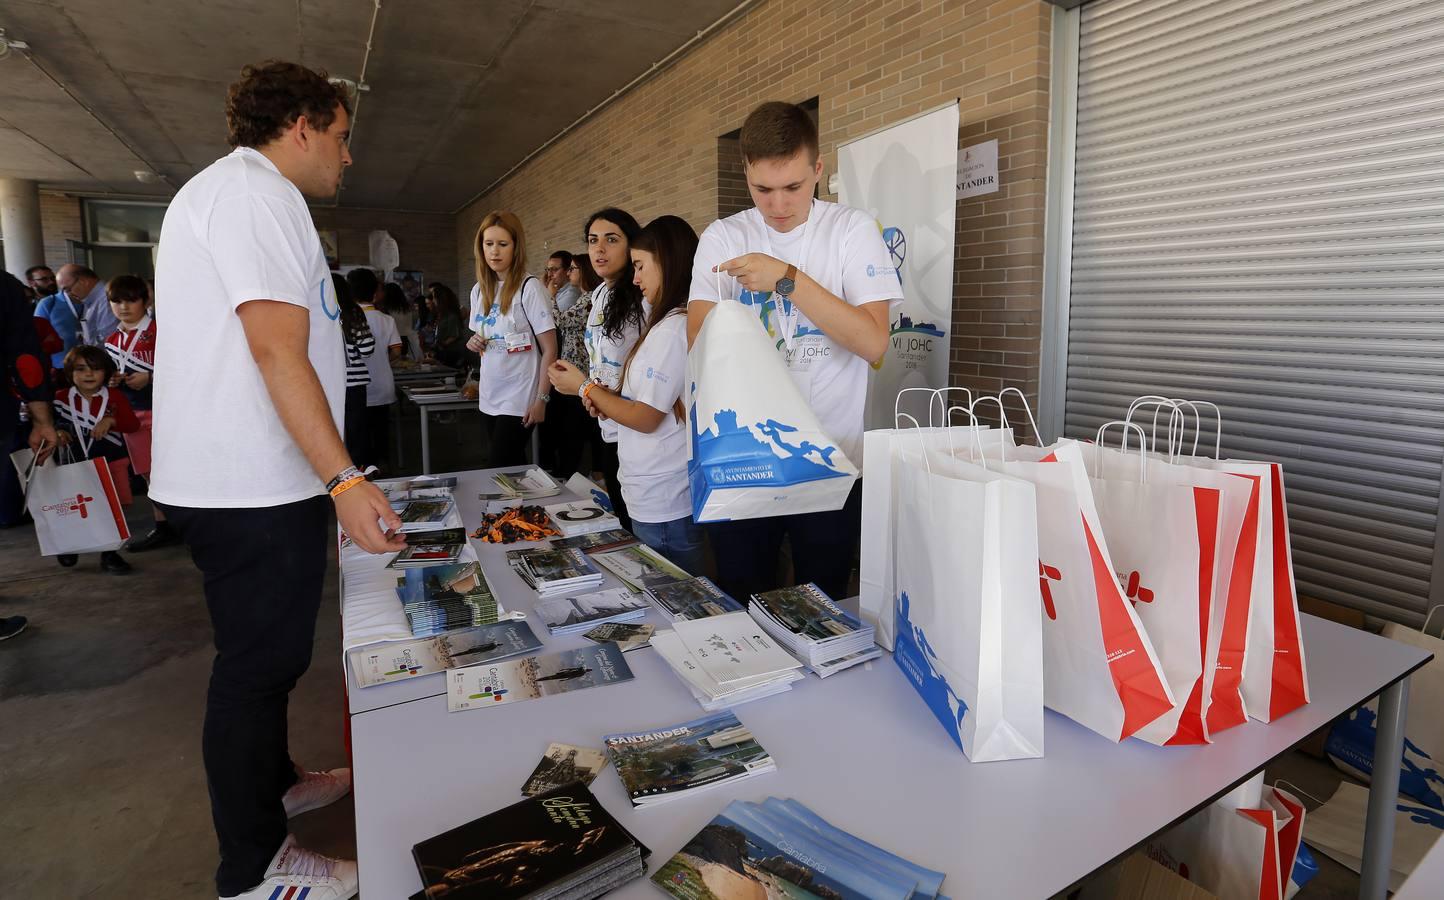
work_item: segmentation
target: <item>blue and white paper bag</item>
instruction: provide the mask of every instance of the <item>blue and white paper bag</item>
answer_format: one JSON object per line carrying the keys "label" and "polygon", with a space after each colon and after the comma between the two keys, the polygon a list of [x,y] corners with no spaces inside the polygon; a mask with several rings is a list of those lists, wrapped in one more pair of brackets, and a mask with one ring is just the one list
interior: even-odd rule
{"label": "blue and white paper bag", "polygon": [[937,453],[904,450],[893,455],[895,581],[897,596],[894,660],[955,743],[972,763],[1043,756],[1044,700],[1042,613],[1037,572],[1038,548],[1035,490],[1033,484]]}
{"label": "blue and white paper bag", "polygon": [[827,436],[754,316],[738,303],[721,302],[710,311],[688,356],[688,379],[691,386],[689,480],[695,522],[712,522],[837,510],[843,507],[859,472],[833,440]]}

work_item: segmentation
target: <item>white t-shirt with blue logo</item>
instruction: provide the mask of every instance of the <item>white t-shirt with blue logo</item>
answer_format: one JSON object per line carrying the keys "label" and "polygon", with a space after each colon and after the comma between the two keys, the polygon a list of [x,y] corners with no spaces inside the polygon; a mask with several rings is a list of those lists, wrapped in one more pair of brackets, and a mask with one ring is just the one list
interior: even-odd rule
{"label": "white t-shirt with blue logo", "polygon": [[676,402],[683,397],[687,362],[686,316],[682,309],[666,316],[644,336],[627,370],[621,392],[624,398],[640,402],[666,414],[656,431],[645,433],[618,425],[618,477],[629,514],[635,520],[651,524],[673,521],[691,515],[691,503],[687,472],[688,432],[685,420],[679,422],[673,411]]}
{"label": "white t-shirt with blue logo", "polygon": [[[853,306],[882,301],[901,303],[902,287],[877,221],[861,210],[815,199],[807,221],[784,235],[770,228],[756,207],[715,222],[703,232],[694,261],[690,299],[708,301],[737,301],[752,308],[780,352],[794,381],[826,432],[860,470],[862,463],[862,440],[869,362],[835,343],[790,303],[784,304],[770,292],[745,291],[728,275],[718,276],[711,267],[748,253],[763,253],[796,266],[828,291]],[[790,324],[793,338],[790,350],[784,337]]]}
{"label": "white t-shirt with blue logo", "polygon": [[[487,339],[486,350],[481,356],[478,403],[481,412],[492,415],[523,416],[538,394],[542,376],[540,351],[536,343],[536,335],[555,330],[550,299],[538,278],[529,274],[504,315],[498,301],[502,284],[498,283],[496,292],[484,309],[480,297],[480,284],[474,284],[470,296],[470,329]],[[531,347],[525,351],[507,352],[507,334],[527,334]]]}
{"label": "white t-shirt with blue logo", "polygon": [[[584,334],[590,365],[590,377],[615,391],[619,386],[624,362],[639,338],[641,331],[641,323],[627,323],[617,337],[609,336],[602,327],[612,291],[604,282],[593,291],[591,308]],[[603,439],[609,443],[617,443],[618,427],[616,423],[606,419],[598,421]],[[643,301],[643,315],[647,315],[647,303]]]}
{"label": "white t-shirt with blue logo", "polygon": [[272,507],[324,494],[324,485],[282,423],[251,352],[236,309],[251,300],[272,300],[308,309],[309,327],[307,353],[327,400],[333,423],[340,432],[343,423],[346,361],[339,309],[322,246],[303,195],[261,152],[240,147],[196,175],[179,190],[165,213],[156,262],[156,304],[165,324],[156,346],[151,498],[181,507],[216,508]]}

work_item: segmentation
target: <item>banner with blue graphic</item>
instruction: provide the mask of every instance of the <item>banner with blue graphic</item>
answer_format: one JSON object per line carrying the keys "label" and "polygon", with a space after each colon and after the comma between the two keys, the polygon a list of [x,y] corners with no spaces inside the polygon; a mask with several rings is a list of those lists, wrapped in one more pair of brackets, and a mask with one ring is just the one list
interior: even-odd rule
{"label": "banner with blue graphic", "polygon": [[[959,107],[956,103],[838,147],[839,203],[866,211],[876,219],[901,284],[904,301],[891,312],[889,350],[870,378],[865,428],[892,428],[895,398],[906,387],[938,388],[947,386],[956,222],[955,187],[958,155]],[[925,394],[906,395],[902,409],[920,421],[928,421]]]}

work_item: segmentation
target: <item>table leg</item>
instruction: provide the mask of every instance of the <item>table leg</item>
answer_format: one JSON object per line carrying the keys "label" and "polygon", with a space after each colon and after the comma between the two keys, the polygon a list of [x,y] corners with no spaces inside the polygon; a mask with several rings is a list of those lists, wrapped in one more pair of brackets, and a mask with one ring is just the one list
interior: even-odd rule
{"label": "table leg", "polygon": [[1383,691],[1379,697],[1376,738],[1366,819],[1360,888],[1360,900],[1386,900],[1389,884],[1401,763],[1404,747],[1405,719],[1410,679],[1406,677]]}
{"label": "table leg", "polygon": [[428,409],[425,404],[418,404],[420,417],[421,452],[422,474],[431,474],[429,433],[429,420]]}

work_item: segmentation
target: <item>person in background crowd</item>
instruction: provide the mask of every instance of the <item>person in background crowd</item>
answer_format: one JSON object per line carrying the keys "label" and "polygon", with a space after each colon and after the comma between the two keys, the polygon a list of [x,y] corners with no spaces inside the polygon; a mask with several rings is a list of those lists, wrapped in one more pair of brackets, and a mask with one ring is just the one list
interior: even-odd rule
{"label": "person in background crowd", "polygon": [[525,239],[521,221],[511,212],[493,211],[482,220],[473,242],[477,282],[471,291],[469,325],[475,333],[468,340],[466,348],[481,355],[477,397],[487,444],[485,468],[515,465],[526,461],[526,445],[532,427],[544,420],[550,392],[545,373],[557,355],[556,335],[550,300],[540,279],[527,273]]}
{"label": "person in background crowd", "polygon": [[684,404],[687,358],[686,317],[692,266],[698,240],[693,228],[677,216],[663,216],[648,224],[629,245],[635,283],[650,305],[645,332],[623,363],[620,390],[587,380],[580,368],[562,360],[552,366],[551,380],[561,393],[581,392],[588,409],[618,424],[619,481],[635,536],[689,573],[701,574],[705,561],[702,528],[693,522],[687,464],[689,435]]}
{"label": "person in background crowd", "polygon": [[[581,471],[582,452],[588,447],[592,447],[592,468],[598,467],[602,456],[600,432],[575,391],[567,392],[553,388],[546,426],[554,431],[554,453],[543,458],[554,466],[553,472],[563,480]],[[591,312],[591,294],[598,284],[586,254],[570,255],[567,272],[568,285],[578,292],[578,300],[556,316],[558,348],[558,359],[589,373],[590,367],[585,335],[586,324]]]}
{"label": "person in background crowd", "polygon": [[33,292],[38,300],[53,296],[58,290],[54,272],[47,265],[35,265],[26,270],[26,283]]}
{"label": "person in background crowd", "polygon": [[63,366],[65,355],[71,348],[82,343],[82,324],[84,316],[84,304],[72,299],[66,291],[57,288],[55,292],[42,298],[34,307],[33,316],[37,319],[46,321],[62,342],[62,348],[50,354],[51,369],[59,370]]}
{"label": "person in background crowd", "polygon": [[[567,413],[560,410],[558,401],[564,397],[552,388],[547,417],[539,428],[541,461],[545,468],[564,479],[574,472],[581,446],[569,447],[568,441],[585,440],[581,434],[575,433],[575,423],[568,423],[568,413],[581,411],[578,398],[570,398],[573,402]],[[566,358],[565,345],[566,337],[561,320],[573,309],[582,295],[580,290],[572,284],[568,273],[572,262],[572,253],[559,249],[548,258],[543,280],[552,297],[554,319],[557,324],[558,352],[560,358]],[[580,322],[585,323],[585,312]],[[586,419],[581,419],[581,424],[586,425]]]}
{"label": "person in background crowd", "polygon": [[[110,308],[104,284],[92,269],[76,264],[65,264],[57,271],[57,283],[60,289],[71,298],[72,302],[82,310],[80,321],[80,342],[98,347],[103,346],[106,340],[120,325]],[[57,332],[64,334],[57,325]]]}
{"label": "person in background crowd", "polygon": [[[153,387],[152,378],[156,340],[156,326],[148,310],[149,291],[143,279],[133,275],[124,275],[113,278],[107,286],[107,296],[120,327],[107,340],[105,348],[116,368],[108,387],[124,396],[133,410],[140,427],[136,430],[123,436],[132,471],[150,483],[153,425]],[[125,548],[131,552],[141,552],[178,543],[180,539],[166,519],[163,508],[152,504],[155,524],[150,531],[129,541]]]}
{"label": "person in background crowd", "polygon": [[[102,459],[107,462],[121,503],[128,506],[132,500],[129,484],[129,460],[123,435],[135,434],[141,426],[124,393],[109,388],[108,384],[117,373],[117,368],[106,350],[88,345],[80,345],[67,352],[63,370],[68,386],[56,390],[55,404],[59,411],[63,430],[59,434],[59,445],[70,446],[75,459]],[[111,574],[128,574],[133,568],[115,551],[105,551],[100,554],[101,570]],[[78,561],[78,554],[58,554],[57,561],[62,567],[73,567]]]}
{"label": "person in background crowd", "polygon": [[600,285],[601,280],[596,274],[591,265],[589,253],[573,254],[571,264],[568,270],[568,281],[581,292],[582,296],[587,297]]}
{"label": "person in background crowd", "polygon": [[[585,341],[588,353],[590,379],[612,390],[620,388],[622,365],[640,336],[645,315],[643,294],[635,284],[629,245],[641,229],[630,213],[610,207],[594,213],[588,220],[585,231],[589,256],[594,272],[602,282],[591,294],[591,307],[585,331]],[[598,417],[597,424],[601,439],[599,459],[592,466],[601,470],[614,511],[623,528],[630,529],[630,521],[617,476],[617,424],[604,417]]]}
{"label": "person in background crowd", "polygon": [[383,297],[381,282],[373,270],[363,267],[349,271],[346,277],[354,299],[360,306],[376,343],[376,352],[366,358],[370,381],[367,387],[366,429],[368,436],[369,452],[366,459],[357,463],[364,467],[375,466],[380,467],[387,456],[391,430],[390,425],[391,410],[397,400],[391,363],[401,355],[401,341],[394,321],[374,305]]}
{"label": "person in background crowd", "polygon": [[389,282],[383,285],[383,295],[379,305],[380,311],[391,317],[394,323],[402,345],[402,354],[414,360],[419,360],[421,355],[419,340],[416,330],[415,311],[400,285],[393,282]]}
{"label": "person in background crowd", "polygon": [[[864,212],[813,198],[822,171],[816,126],[805,111],[791,103],[769,102],[759,106],[745,119],[740,138],[747,181],[754,207],[709,225],[702,236],[693,269],[688,329],[690,344],[717,302],[742,302],[762,316],[797,387],[819,419],[823,430],[858,468],[862,467],[863,414],[869,366],[887,350],[890,308],[901,301],[901,287],[874,218]],[[722,588],[740,601],[775,587],[782,537],[789,537],[796,583],[813,582],[832,597],[846,597],[861,526],[860,481],[839,511],[718,523],[708,529]]]}
{"label": "person in background crowd", "polygon": [[455,368],[464,368],[468,363],[464,321],[458,298],[450,288],[439,282],[433,282],[427,288],[427,301],[432,321],[429,327],[432,331],[427,345],[430,356],[438,363]]}
{"label": "person in background crowd", "polygon": [[545,283],[552,297],[556,314],[566,312],[581,296],[581,290],[572,284],[569,273],[572,262],[572,255],[569,251],[559,250],[550,255],[545,271]]}
{"label": "person in background crowd", "polygon": [[[16,396],[25,407],[30,423],[27,445],[43,460],[59,444],[51,413],[52,388],[49,373],[35,328],[31,324],[34,317],[24,299],[24,285],[10,274],[0,269],[0,397]],[[19,422],[15,406],[9,406],[10,414],[0,416],[0,447],[16,449],[12,444]],[[28,620],[23,616],[0,616],[0,640],[11,638],[25,630]]]}
{"label": "person in background crowd", "polygon": [[371,457],[367,431],[367,397],[370,380],[368,361],[375,351],[376,342],[368,324],[365,313],[352,295],[348,281],[336,272],[331,277],[337,300],[346,354],[346,386],[344,428],[344,441],[348,452],[353,460],[364,461]]}
{"label": "person in background crowd", "polygon": [[221,860],[215,881],[221,898],[348,900],[358,892],[355,862],[330,859],[300,847],[286,826],[289,817],[334,802],[350,791],[350,771],[305,772],[289,757],[288,696],[310,664],[330,545],[335,541],[329,514],[359,548],[372,553],[401,551],[400,522],[383,493],[355,468],[340,435],[345,389],[345,348],[329,270],[306,197],[334,197],[349,157],[349,108],[346,91],[301,65],[274,61],[245,67],[226,95],[228,142],[237,149],[192,177],[178,190],[165,213],[157,260],[157,287],[168,339],[157,344],[153,500],[163,505],[201,572],[217,650],[208,690],[202,749]]}

